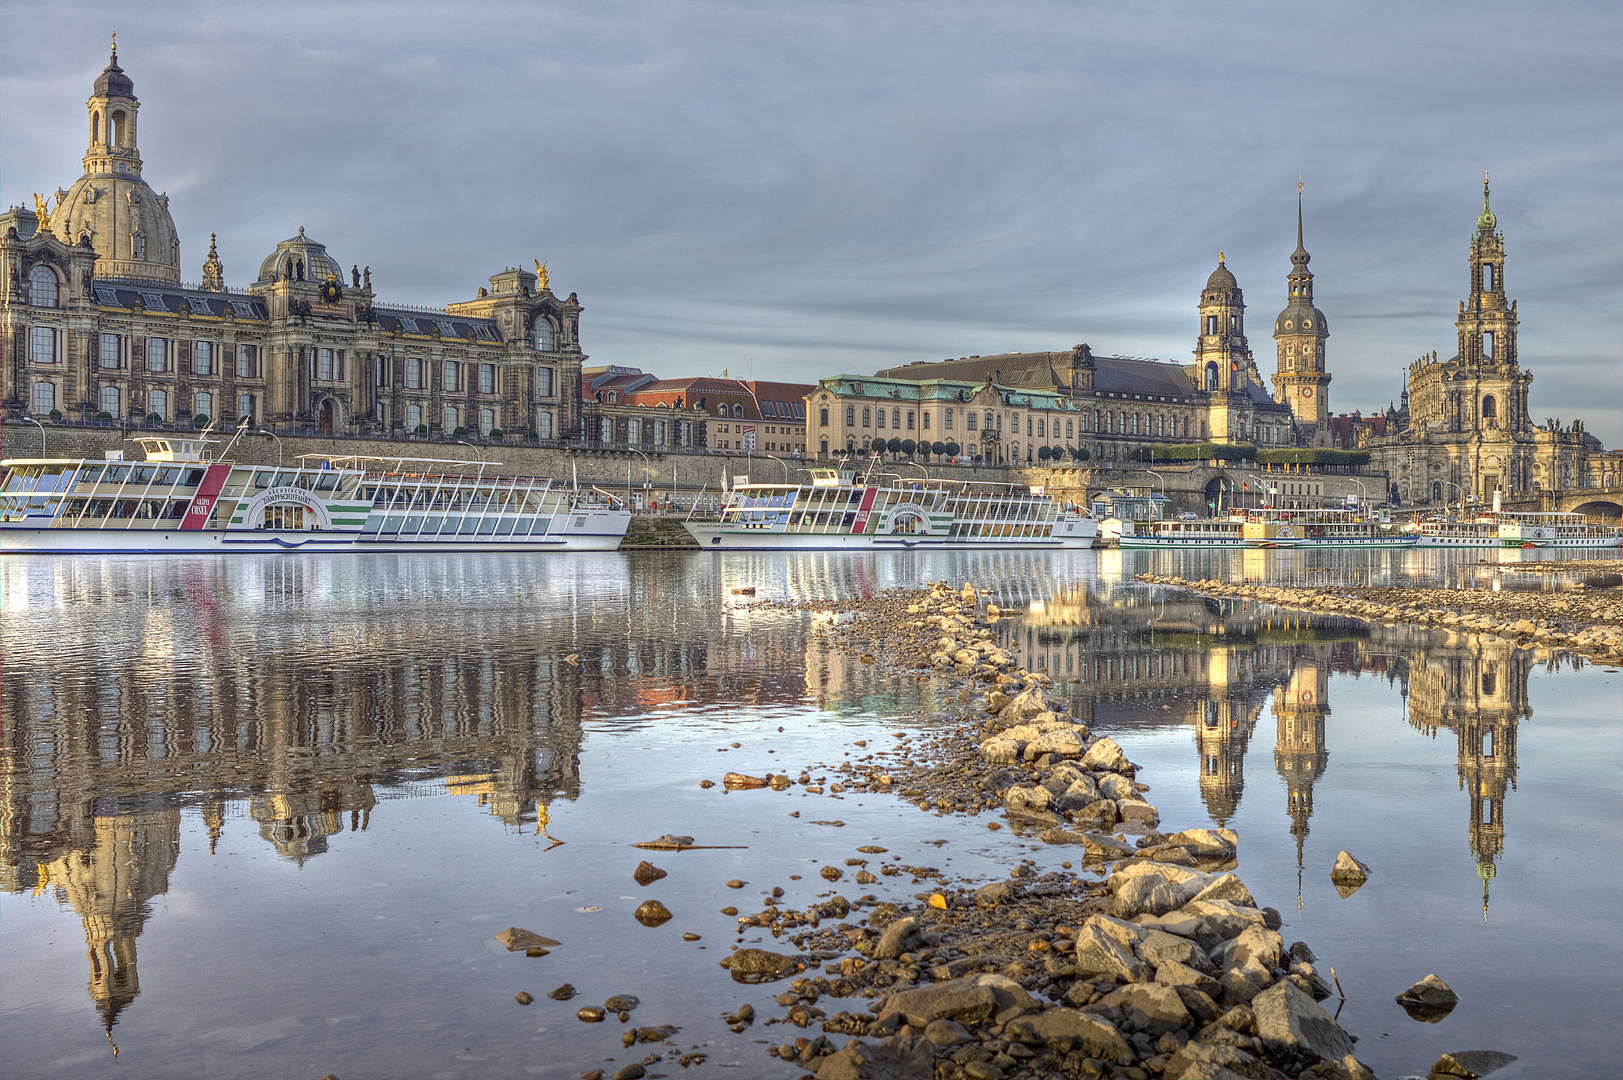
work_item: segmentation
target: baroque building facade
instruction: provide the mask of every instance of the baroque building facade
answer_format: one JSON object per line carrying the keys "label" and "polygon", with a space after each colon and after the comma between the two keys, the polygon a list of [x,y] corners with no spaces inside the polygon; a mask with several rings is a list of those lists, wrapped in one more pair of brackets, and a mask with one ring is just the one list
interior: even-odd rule
{"label": "baroque building facade", "polygon": [[1460,302],[1456,322],[1459,349],[1451,358],[1439,361],[1435,352],[1409,365],[1401,408],[1387,413],[1386,435],[1367,434],[1362,444],[1391,479],[1390,499],[1405,504],[1444,504],[1472,499],[1489,504],[1496,493],[1509,497],[1551,490],[1616,485],[1616,461],[1578,420],[1566,426],[1554,417],[1536,425],[1528,409],[1533,373],[1523,365],[1519,347],[1517,302],[1507,296],[1505,239],[1490,205],[1488,181],[1484,180],[1482,209],[1469,243],[1469,297]]}
{"label": "baroque building facade", "polygon": [[579,298],[554,294],[546,270],[503,269],[472,299],[433,309],[385,304],[373,292],[370,267],[348,271],[303,229],[275,246],[246,290],[229,289],[213,239],[199,285],[182,284],[180,243],[166,195],[148,185],[137,140],[139,101],[114,52],[87,100],[88,140],[81,178],[49,199],[0,213],[0,398],[8,412],[78,421],[232,427],[240,423],[345,434],[394,435],[527,434],[543,442],[581,432]]}
{"label": "baroque building facade", "polygon": [[[1092,460],[1107,462],[1126,458],[1135,447],[1164,442],[1253,443],[1264,449],[1317,444],[1323,437],[1324,388],[1330,379],[1324,368],[1322,315],[1312,309],[1311,275],[1306,270],[1307,254],[1301,247],[1299,218],[1298,250],[1289,284],[1290,303],[1276,323],[1280,368],[1274,378],[1276,394],[1269,394],[1245,333],[1243,293],[1222,252],[1199,297],[1199,324],[1192,363],[1171,363],[1127,357],[1096,356],[1086,343],[1064,351],[973,356],[887,368],[866,382],[880,387],[885,379],[923,384],[944,380],[1022,392],[1044,391],[1061,395],[1075,411],[1075,437],[1049,438],[1048,443],[1089,449]],[[1009,464],[1034,462],[1037,447],[1047,442],[1022,440],[1020,458],[1001,450],[999,459]],[[832,447],[842,446],[841,433],[812,425],[809,443],[819,447],[826,437]],[[1318,317],[1300,315],[1301,304]]]}

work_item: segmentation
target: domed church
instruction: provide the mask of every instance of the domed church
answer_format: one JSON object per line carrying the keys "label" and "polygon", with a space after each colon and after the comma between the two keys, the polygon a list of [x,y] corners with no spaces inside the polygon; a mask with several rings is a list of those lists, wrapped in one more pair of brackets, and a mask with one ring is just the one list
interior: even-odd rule
{"label": "domed church", "polygon": [[471,299],[431,308],[389,305],[375,295],[370,267],[348,269],[301,226],[264,257],[253,282],[232,288],[212,235],[199,283],[181,281],[181,244],[166,194],[148,184],[138,141],[139,101],[132,78],[119,66],[116,43],[87,100],[87,141],[82,174],[71,186],[0,213],[0,340],[3,344],[3,406],[8,413],[87,423],[232,428],[240,423],[322,433],[382,436],[488,434],[495,430],[548,442],[566,437],[581,425],[579,301],[553,293],[545,269],[502,269]]}

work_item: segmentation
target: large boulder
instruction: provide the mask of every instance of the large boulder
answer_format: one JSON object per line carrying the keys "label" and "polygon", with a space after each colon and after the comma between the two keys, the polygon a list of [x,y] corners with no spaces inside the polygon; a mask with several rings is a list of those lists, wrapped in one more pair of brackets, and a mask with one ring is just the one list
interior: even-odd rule
{"label": "large boulder", "polygon": [[1331,871],[1331,880],[1341,897],[1345,899],[1358,890],[1367,880],[1371,872],[1370,868],[1348,852],[1342,849],[1338,855]]}
{"label": "large boulder", "polygon": [[1131,857],[1135,849],[1107,834],[1094,831],[1087,831],[1083,833],[1085,850],[1088,855],[1105,859],[1122,859]]}
{"label": "large boulder", "polygon": [[1436,1023],[1446,1017],[1458,1003],[1459,998],[1446,983],[1433,973],[1429,975],[1398,995],[1396,1000],[1412,1018],[1423,1022]]}
{"label": "large boulder", "polygon": [[1119,919],[1130,919],[1141,914],[1159,916],[1177,910],[1183,906],[1185,898],[1178,887],[1157,876],[1141,875],[1130,879],[1116,892],[1109,912]]}
{"label": "large boulder", "polygon": [[1130,762],[1118,744],[1112,738],[1104,737],[1093,743],[1084,756],[1081,763],[1090,769],[1114,772],[1136,771],[1136,767]]}
{"label": "large boulder", "polygon": [[1074,757],[1082,755],[1085,749],[1083,741],[1074,730],[1059,730],[1046,732],[1024,746],[1023,757],[1027,760],[1033,760],[1045,754],[1052,754],[1068,757]]}
{"label": "large boulder", "polygon": [[[1107,827],[1117,823],[1117,803],[1112,800],[1099,798],[1079,809],[1070,811],[1069,815],[1072,820],[1079,824]],[[1128,848],[1128,854],[1133,853]]]}
{"label": "large boulder", "polygon": [[1007,765],[1019,761],[1025,745],[1017,740],[1001,738],[991,738],[981,744],[980,753],[983,760],[989,764]]}
{"label": "large boulder", "polygon": [[1114,800],[1131,799],[1137,799],[1139,794],[1133,786],[1131,781],[1117,773],[1111,772],[1100,773],[1096,778],[1099,790],[1103,796]]}
{"label": "large boulder", "polygon": [[1005,794],[1004,798],[1007,809],[1012,812],[1019,813],[1040,812],[1049,810],[1053,803],[1053,794],[1045,788],[1033,785],[1023,785],[1010,788]]}
{"label": "large boulder", "polygon": [[[1088,778],[1084,777],[1073,781],[1057,795],[1055,805],[1057,810],[1066,812],[1079,810],[1101,801],[1098,787]],[[1114,824],[1114,806],[1109,809]]]}
{"label": "large boulder", "polygon": [[1230,830],[1224,829],[1188,829],[1164,838],[1164,843],[1186,847],[1202,859],[1224,859],[1236,855],[1238,836]]}
{"label": "large boulder", "polygon": [[1517,1060],[1517,1056],[1495,1051],[1462,1051],[1443,1054],[1431,1067],[1430,1076],[1436,1080],[1458,1077],[1473,1080],[1486,1075]]}
{"label": "large boulder", "polygon": [[1159,823],[1159,813],[1156,807],[1137,798],[1125,800],[1117,800],[1117,812],[1122,822],[1137,821],[1151,827]]}
{"label": "large boulder", "polygon": [[1225,900],[1241,906],[1255,908],[1257,905],[1252,895],[1237,876],[1231,873],[1222,875],[1195,895],[1192,900]]}
{"label": "large boulder", "polygon": [[1175,987],[1194,987],[1208,994],[1219,992],[1217,981],[1209,974],[1193,966],[1170,960],[1158,962],[1154,982]]}
{"label": "large boulder", "polygon": [[1254,960],[1267,969],[1277,969],[1280,965],[1284,949],[1281,935],[1258,924],[1247,927],[1235,938],[1225,943],[1221,948],[1222,963],[1225,967],[1239,965]]}
{"label": "large boulder", "polygon": [[919,932],[916,920],[910,916],[892,921],[883,931],[873,953],[874,959],[893,959],[908,951],[917,939]]}
{"label": "large boulder", "polygon": [[1105,976],[1129,982],[1147,982],[1153,975],[1152,968],[1134,955],[1129,947],[1125,947],[1091,921],[1076,934],[1076,955],[1075,966],[1080,977]]}
{"label": "large boulder", "polygon": [[1175,987],[1160,983],[1148,983],[1120,988],[1105,996],[1101,1003],[1114,1009],[1121,1018],[1121,1026],[1129,1031],[1142,1032],[1154,1037],[1191,1027],[1193,1021]]}
{"label": "large boulder", "polygon": [[1257,1034],[1276,1064],[1289,1063],[1304,1069],[1322,1060],[1336,1062],[1354,1053],[1352,1040],[1312,997],[1287,980],[1282,980],[1250,1001],[1257,1025]]}
{"label": "large boulder", "polygon": [[1218,900],[1193,900],[1183,906],[1183,911],[1202,920],[1219,939],[1226,940],[1236,937],[1247,928],[1254,925],[1265,925],[1266,919],[1262,912],[1253,907],[1243,907],[1230,901]]}
{"label": "large boulder", "polygon": [[1260,1080],[1270,1075],[1270,1070],[1254,1056],[1236,1048],[1222,1045],[1209,1045],[1191,1041],[1180,1049],[1166,1064],[1162,1080],[1212,1080],[1219,1077],[1244,1077],[1250,1080]]}
{"label": "large boulder", "polygon": [[1170,962],[1188,966],[1204,972],[1212,972],[1214,969],[1206,952],[1189,939],[1151,928],[1138,943],[1135,951],[1140,958],[1157,967]]}
{"label": "large boulder", "polygon": [[821,1059],[815,1074],[818,1080],[929,1080],[934,1074],[935,1048],[927,1039],[903,1033],[872,1043],[854,1038],[838,1051]]}
{"label": "large boulder", "polygon": [[1019,722],[1046,712],[1053,712],[1048,695],[1041,687],[1033,686],[1021,692],[999,711],[999,716],[1006,721]]}
{"label": "large boulder", "polygon": [[1032,1045],[1048,1045],[1051,1040],[1064,1039],[1088,1056],[1112,1062],[1123,1055],[1132,1053],[1129,1045],[1114,1026],[1095,1015],[1061,1007],[1013,1020],[1006,1027],[1007,1037]]}
{"label": "large boulder", "polygon": [[965,1024],[982,1023],[1008,1007],[1037,1008],[1038,1002],[1010,978],[994,974],[981,974],[941,982],[893,994],[877,1003],[875,1010],[878,1015],[893,1012],[900,1013],[910,1025],[923,1029],[936,1020],[950,1020]]}

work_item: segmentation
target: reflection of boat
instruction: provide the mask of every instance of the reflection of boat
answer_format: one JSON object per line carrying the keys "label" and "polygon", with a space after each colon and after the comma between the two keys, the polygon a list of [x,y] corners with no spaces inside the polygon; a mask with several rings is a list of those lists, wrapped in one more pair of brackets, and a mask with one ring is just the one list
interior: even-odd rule
{"label": "reflection of boat", "polygon": [[1364,547],[1407,547],[1417,543],[1414,535],[1391,531],[1376,522],[1348,511],[1292,509],[1254,509],[1248,511],[1242,530],[1247,546],[1264,547],[1318,548]]}
{"label": "reflection of boat", "polygon": [[136,462],[59,459],[7,460],[0,490],[0,524],[7,553],[104,553],[332,551],[506,551],[613,550],[630,524],[628,511],[612,497],[554,486],[549,479],[486,475],[484,463],[472,477],[434,470],[471,463],[388,458],[396,472],[364,470],[359,457],[310,460],[297,467],[243,465],[209,458],[206,438],[140,438],[147,460]]}
{"label": "reflection of boat", "polygon": [[1239,547],[1244,545],[1243,520],[1236,518],[1205,520],[1167,520],[1143,524],[1136,530],[1122,533],[1119,540],[1120,546],[1125,548]]}
{"label": "reflection of boat", "polygon": [[1520,548],[1610,548],[1623,547],[1623,529],[1589,523],[1584,515],[1576,513],[1532,513],[1502,512],[1497,515],[1499,540],[1505,547]]}
{"label": "reflection of boat", "polygon": [[718,549],[882,550],[889,548],[1090,548],[1099,528],[1092,516],[1040,492],[1002,484],[977,484],[931,480],[880,485],[857,479],[853,469],[811,469],[811,484],[741,484],[730,493],[717,523],[686,521],[685,527],[703,547]]}

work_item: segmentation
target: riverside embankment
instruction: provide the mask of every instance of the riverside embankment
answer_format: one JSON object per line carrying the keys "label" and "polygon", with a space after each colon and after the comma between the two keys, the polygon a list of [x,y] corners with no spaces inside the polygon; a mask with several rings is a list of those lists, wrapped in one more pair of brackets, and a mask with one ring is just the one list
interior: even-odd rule
{"label": "riverside embankment", "polygon": [[797,911],[769,899],[761,912],[737,914],[740,932],[765,930],[797,951],[742,947],[722,962],[739,982],[788,981],[765,1024],[821,1029],[822,1035],[769,1038],[771,1056],[800,1063],[820,1080],[867,1077],[1074,1077],[1079,1078],[1374,1077],[1355,1055],[1355,1041],[1319,1003],[1334,995],[1332,973],[1302,941],[1285,946],[1278,911],[1260,905],[1234,871],[1241,838],[1228,828],[1165,829],[1139,769],[1114,739],[1097,737],[1074,718],[1048,675],[1024,670],[996,635],[1003,613],[968,586],[959,591],[941,585],[831,603],[763,602],[760,607],[806,608],[839,650],[863,663],[944,681],[961,708],[886,748],[857,740],[845,762],[791,773],[724,776],[729,788],[843,794],[892,793],[942,814],[996,814],[989,831],[1074,849],[1074,858],[1045,873],[1010,849],[1010,873],[1001,880],[953,883],[936,867],[906,865],[882,843],[857,849],[866,856],[821,868],[825,880],[869,885],[905,874],[923,888],[908,904],[838,896]]}
{"label": "riverside embankment", "polygon": [[[1482,589],[1406,588],[1345,585],[1324,587],[1293,587],[1228,583],[1214,579],[1198,580],[1140,573],[1134,577],[1148,583],[1185,589],[1210,597],[1260,603],[1375,622],[1404,623],[1493,635],[1527,645],[1558,647],[1606,661],[1623,660],[1623,595],[1616,589],[1590,590],[1575,582],[1576,587],[1557,592]],[[1570,574],[1593,570],[1590,563],[1537,564]]]}

